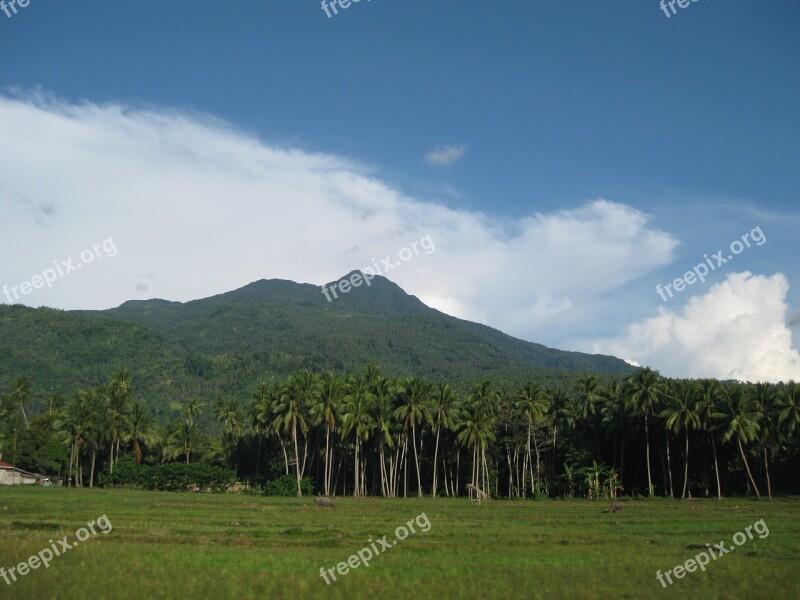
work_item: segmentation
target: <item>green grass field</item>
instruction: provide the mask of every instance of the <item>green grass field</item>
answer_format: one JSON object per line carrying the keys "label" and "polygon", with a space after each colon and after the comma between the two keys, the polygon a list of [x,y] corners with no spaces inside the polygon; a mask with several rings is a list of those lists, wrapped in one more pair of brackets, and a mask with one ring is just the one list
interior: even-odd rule
{"label": "green grass field", "polygon": [[[628,501],[620,514],[603,514],[609,502],[573,501],[518,502],[494,501],[473,507],[467,500],[433,499],[412,500],[338,499],[334,511],[314,507],[312,499],[278,499],[253,496],[158,493],[154,492],[25,488],[0,488],[0,565],[7,570],[67,535],[72,543],[77,529],[105,514],[113,526],[111,533],[94,536],[53,560],[48,570],[40,567],[8,585],[0,578],[0,598],[30,599],[183,598],[339,598],[351,600],[373,598],[690,598],[800,598],[800,499],[750,500]],[[706,571],[690,573],[664,590],[655,578],[656,570],[668,571],[701,551],[686,546],[704,543],[733,545],[732,536],[763,517],[770,535],[746,541],[730,553],[710,562]],[[368,568],[358,567],[328,586],[320,576],[320,567],[332,568],[385,534],[391,542],[397,528],[424,512],[431,529],[412,535],[373,559]]]}

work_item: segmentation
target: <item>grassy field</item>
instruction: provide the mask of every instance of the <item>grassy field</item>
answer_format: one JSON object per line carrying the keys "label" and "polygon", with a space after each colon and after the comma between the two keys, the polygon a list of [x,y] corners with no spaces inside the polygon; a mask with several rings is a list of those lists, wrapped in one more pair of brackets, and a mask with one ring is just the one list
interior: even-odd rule
{"label": "grassy field", "polygon": [[[24,488],[0,488],[0,565],[7,570],[66,536],[71,544],[79,528],[106,514],[114,529],[107,534],[100,532],[54,559],[47,570],[40,567],[8,585],[0,578],[0,598],[28,599],[183,598],[339,598],[353,600],[372,598],[689,598],[800,598],[800,499],[751,500],[629,501],[618,515],[602,513],[610,503],[583,501],[514,502],[494,501],[473,507],[467,500],[422,500],[338,499],[335,510],[316,508],[311,499],[279,499],[250,496],[159,493],[153,492]],[[682,563],[702,550],[689,545],[722,542],[733,547],[733,535],[763,518],[770,535],[746,541],[730,553],[663,589],[654,575]],[[357,567],[328,586],[320,575],[320,567],[332,568],[365,547],[385,534],[391,543],[397,528],[424,513],[431,528],[421,516],[413,534],[373,559],[368,568]]]}

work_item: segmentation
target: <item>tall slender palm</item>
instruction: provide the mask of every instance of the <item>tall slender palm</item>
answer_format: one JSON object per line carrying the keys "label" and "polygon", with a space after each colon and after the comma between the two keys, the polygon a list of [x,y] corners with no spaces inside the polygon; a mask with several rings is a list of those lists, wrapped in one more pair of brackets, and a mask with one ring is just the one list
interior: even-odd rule
{"label": "tall slender palm", "polygon": [[[287,386],[281,392],[275,405],[276,421],[286,433],[291,432],[295,454],[297,489],[297,497],[302,496],[301,482],[303,477],[307,452],[304,452],[304,457],[301,464],[299,452],[299,434],[306,436],[309,429],[308,412],[319,392],[319,385],[318,378],[307,370],[291,376]],[[307,451],[307,437],[305,447]]]}
{"label": "tall slender palm", "polygon": [[193,426],[197,417],[202,413],[204,405],[198,398],[190,398],[183,404],[183,415],[190,426]]}
{"label": "tall slender palm", "polygon": [[689,430],[698,428],[701,422],[696,403],[697,391],[696,383],[692,381],[681,381],[676,383],[668,399],[668,406],[661,412],[660,416],[665,419],[666,428],[679,435],[683,431],[685,439],[684,462],[684,483],[681,498],[686,498],[688,482],[689,444]]}
{"label": "tall slender palm", "polygon": [[760,427],[759,438],[764,464],[767,486],[768,498],[772,499],[771,488],[771,482],[768,457],[770,449],[777,445],[779,414],[775,394],[775,390],[771,384],[765,383],[757,383],[752,390],[753,407],[758,414]]}
{"label": "tall slender palm", "polygon": [[22,414],[26,429],[29,427],[29,424],[24,405],[29,399],[31,395],[31,386],[28,380],[23,376],[18,376],[14,381],[12,385],[11,397],[13,401],[19,408]]}
{"label": "tall slender palm", "polygon": [[86,439],[91,429],[94,416],[92,410],[92,403],[85,392],[77,392],[54,422],[54,427],[59,433],[57,439],[70,445],[69,478],[72,483],[74,471],[75,475],[74,482],[78,487],[82,487],[81,449],[86,443]]}
{"label": "tall slender palm", "polygon": [[387,470],[385,454],[385,448],[393,449],[395,445],[394,440],[395,426],[393,404],[393,388],[388,380],[381,379],[373,386],[374,400],[372,404],[372,421],[375,427],[379,451],[381,483],[383,497],[394,497],[396,493],[396,472],[394,457],[390,458]]}
{"label": "tall slender palm", "polygon": [[370,426],[370,420],[369,416],[374,398],[369,383],[362,377],[353,377],[350,383],[348,392],[344,400],[344,406],[342,418],[343,434],[346,438],[352,433],[354,440],[354,498],[366,494],[365,475],[366,456],[361,452],[364,438],[369,436]]}
{"label": "tall slender palm", "polygon": [[133,403],[128,414],[125,419],[123,437],[128,441],[133,443],[134,455],[136,464],[142,464],[143,460],[143,456],[142,445],[151,445],[155,440],[151,412],[145,402],[139,400]]}
{"label": "tall slender palm", "polygon": [[311,409],[311,415],[314,420],[315,424],[324,423],[326,435],[325,446],[324,487],[325,496],[331,495],[330,483],[331,483],[333,455],[331,441],[331,434],[335,433],[341,411],[344,394],[344,388],[343,381],[335,375],[329,374],[323,377],[319,395]]}
{"label": "tall slender palm", "polygon": [[597,428],[597,416],[599,412],[599,403],[602,399],[599,383],[595,376],[588,376],[578,380],[578,394],[577,399],[581,408],[581,417],[590,428],[594,436],[596,452],[599,460],[601,453]]}
{"label": "tall slender palm", "polygon": [[648,367],[639,371],[629,379],[629,385],[630,393],[629,400],[633,409],[644,417],[646,440],[646,457],[648,481],[648,495],[652,495],[653,491],[650,458],[649,425],[648,418],[652,415],[659,403],[663,390],[663,385],[660,375]]}
{"label": "tall slender palm", "polygon": [[111,434],[111,470],[113,473],[113,465],[117,462],[119,457],[120,437],[120,429],[123,416],[128,407],[134,392],[134,387],[132,381],[132,375],[128,369],[122,368],[114,373],[109,384],[108,404]]}
{"label": "tall slender palm", "polygon": [[[274,393],[273,386],[266,382],[262,382],[258,386],[253,395],[248,408],[248,415],[252,429],[258,439],[256,473],[259,473],[261,453],[262,438],[270,433],[275,417],[272,411],[274,399]],[[288,460],[286,460],[286,472],[288,475]]]}
{"label": "tall slender palm", "polygon": [[[473,455],[471,481],[472,487],[480,487],[481,475],[481,467],[485,468],[485,450],[491,441],[496,439],[493,429],[494,417],[489,411],[487,405],[473,400],[466,405],[461,412],[461,418],[457,435],[457,440],[462,446],[473,449]],[[472,489],[470,489],[470,498],[472,495]],[[483,479],[486,480],[485,472]]]}
{"label": "tall slender palm", "polygon": [[435,445],[433,465],[432,498],[436,498],[438,480],[437,475],[438,455],[441,429],[452,430],[454,425],[453,414],[458,400],[456,394],[450,385],[446,383],[440,383],[433,389],[430,400],[430,408],[428,412],[429,420],[435,430]]}
{"label": "tall slender palm", "polygon": [[757,496],[760,497],[760,493],[751,472],[745,450],[748,444],[757,440],[760,427],[759,422],[759,415],[746,391],[739,387],[730,389],[720,407],[720,411],[714,415],[717,423],[716,427],[722,431],[724,442],[735,440],[746,471],[747,476]]}
{"label": "tall slender palm", "polygon": [[787,435],[792,437],[800,427],[800,384],[793,382],[789,382],[780,393],[778,402],[779,416],[779,423],[784,428]]}
{"label": "tall slender palm", "polygon": [[216,401],[213,407],[213,414],[218,423],[224,426],[226,433],[236,436],[241,433],[242,423],[242,418],[241,407],[237,399],[232,396],[227,398],[221,398]]}
{"label": "tall slender palm", "polygon": [[430,384],[418,378],[412,378],[406,384],[402,394],[403,404],[396,409],[396,415],[403,423],[403,427],[405,431],[411,428],[418,486],[418,497],[422,497],[422,489],[419,459],[416,438],[416,425],[422,423],[427,413],[427,404],[430,394]]}
{"label": "tall slender palm", "polygon": [[[538,384],[530,382],[521,387],[515,396],[516,400],[514,407],[517,413],[524,417],[527,428],[527,462],[529,466],[532,491],[537,494],[540,480],[540,452],[538,443],[536,443],[536,478],[534,483],[531,447],[531,442],[534,430],[544,418],[548,405],[545,394]],[[525,489],[523,474],[523,489]]]}
{"label": "tall slender palm", "polygon": [[719,404],[722,400],[724,393],[722,388],[717,380],[703,380],[700,384],[699,392],[700,396],[698,410],[699,415],[701,419],[703,429],[708,432],[711,441],[715,472],[717,487],[717,499],[722,498],[720,477],[714,429],[714,416],[718,411]]}

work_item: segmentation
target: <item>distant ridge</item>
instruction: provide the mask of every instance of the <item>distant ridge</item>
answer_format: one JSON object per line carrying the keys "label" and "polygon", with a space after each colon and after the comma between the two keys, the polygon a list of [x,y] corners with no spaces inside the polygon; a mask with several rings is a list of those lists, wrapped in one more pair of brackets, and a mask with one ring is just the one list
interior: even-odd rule
{"label": "distant ridge", "polygon": [[377,275],[369,287],[362,285],[328,303],[319,286],[277,279],[256,281],[231,292],[183,303],[159,299],[127,301],[116,308],[103,311],[62,311],[0,305],[0,342],[6,353],[0,364],[0,382],[25,373],[37,384],[65,393],[106,380],[111,371],[124,365],[134,371],[136,387],[155,405],[164,405],[192,394],[204,396],[226,394],[249,395],[259,381],[301,370],[361,372],[366,364],[377,364],[387,376],[419,376],[450,381],[458,386],[491,377],[499,385],[515,385],[533,379],[549,385],[563,385],[584,372],[614,377],[634,372],[633,367],[614,357],[563,351],[516,339],[493,328],[452,317],[429,307],[386,278]]}

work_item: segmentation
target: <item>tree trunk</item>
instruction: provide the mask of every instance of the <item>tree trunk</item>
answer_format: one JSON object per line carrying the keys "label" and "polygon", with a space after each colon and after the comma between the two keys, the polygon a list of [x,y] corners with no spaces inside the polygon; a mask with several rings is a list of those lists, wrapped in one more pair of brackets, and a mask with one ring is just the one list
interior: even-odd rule
{"label": "tree trunk", "polygon": [[741,440],[737,438],[737,442],[741,457],[743,459],[747,474],[751,483],[752,484],[758,498],[760,498],[760,493],[751,473],[748,462],[741,443]]}
{"label": "tree trunk", "polygon": [[292,434],[295,452],[296,464],[297,497],[302,497],[301,482],[300,464],[299,457],[299,452],[297,440],[297,424],[295,419],[294,421]]}
{"label": "tree trunk", "polygon": [[440,427],[437,427],[433,465],[433,474],[432,497],[436,499],[437,487],[437,468],[438,452],[440,433]]}
{"label": "tree trunk", "polygon": [[417,451],[417,447],[415,431],[415,424],[412,419],[412,441],[414,446],[414,450],[416,470],[417,477],[418,483],[418,497],[421,498],[422,496],[421,475],[420,472],[419,460]]}
{"label": "tree trunk", "polygon": [[717,456],[715,442],[713,433],[710,435],[712,443],[712,447],[717,486],[718,499],[722,499],[721,492],[721,484],[719,472]]}
{"label": "tree trunk", "polygon": [[686,498],[686,494],[688,479],[688,468],[689,436],[689,432],[687,427],[685,430],[685,469],[684,484],[682,494],[682,498]]}
{"label": "tree trunk", "polygon": [[673,481],[671,466],[670,444],[669,441],[669,431],[666,434],[666,446],[667,468],[669,481],[669,485],[670,497],[674,498]]}
{"label": "tree trunk", "polygon": [[767,483],[768,497],[771,501],[772,496],[771,495],[771,482],[769,470],[768,459],[768,452],[766,446],[763,450],[764,463],[765,467],[766,479]]}
{"label": "tree trunk", "polygon": [[649,432],[648,421],[648,417],[645,412],[645,419],[646,441],[646,459],[647,463],[648,485],[648,496],[651,496],[653,492],[652,480],[651,476],[650,455]]}
{"label": "tree trunk", "polygon": [[96,448],[92,448],[92,456],[90,474],[90,478],[89,487],[93,489],[93,484],[94,476],[96,461]]}

